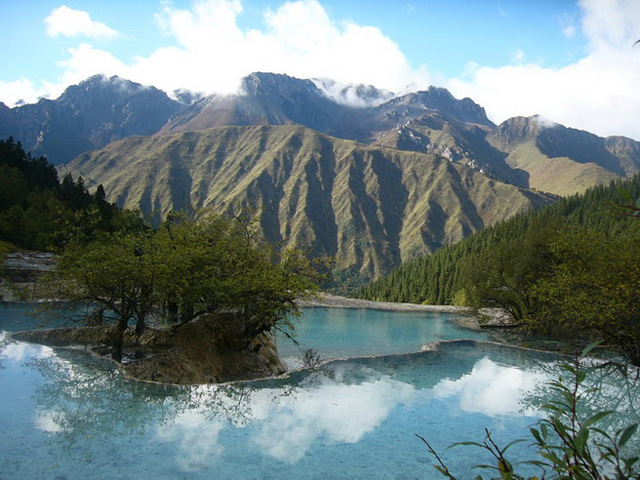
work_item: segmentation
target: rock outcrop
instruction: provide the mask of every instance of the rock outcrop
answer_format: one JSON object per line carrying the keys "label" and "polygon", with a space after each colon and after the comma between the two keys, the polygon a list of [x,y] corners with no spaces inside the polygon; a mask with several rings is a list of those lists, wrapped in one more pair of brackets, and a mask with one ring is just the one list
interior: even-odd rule
{"label": "rock outcrop", "polygon": [[[123,362],[117,365],[126,375],[138,380],[174,384],[192,384],[215,383],[262,378],[285,373],[286,368],[279,357],[275,338],[270,332],[264,332],[250,338],[243,332],[242,322],[233,314],[205,315],[179,327],[147,328],[140,336],[136,336],[134,327],[127,330],[124,341],[125,348]],[[111,335],[111,326],[71,327],[17,332],[12,335],[14,339],[54,346],[82,346],[99,355],[108,355]]]}
{"label": "rock outcrop", "polygon": [[36,287],[38,277],[43,273],[55,269],[56,258],[53,254],[40,252],[16,252],[14,253],[9,253],[4,261],[0,266],[0,302],[33,301],[37,301],[43,299],[42,292],[39,292]]}

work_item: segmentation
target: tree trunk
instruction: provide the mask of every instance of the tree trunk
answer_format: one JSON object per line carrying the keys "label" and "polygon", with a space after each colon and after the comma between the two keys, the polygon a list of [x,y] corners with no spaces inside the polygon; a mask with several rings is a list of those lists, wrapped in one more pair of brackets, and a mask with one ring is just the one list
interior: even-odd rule
{"label": "tree trunk", "polygon": [[166,313],[169,323],[178,323],[178,305],[172,294],[168,301],[167,299],[166,309]]}
{"label": "tree trunk", "polygon": [[136,325],[136,334],[138,337],[141,336],[144,331],[146,327],[145,321],[144,318],[141,318],[137,320]]}
{"label": "tree trunk", "polygon": [[120,363],[122,361],[123,351],[124,334],[126,330],[128,322],[128,319],[121,317],[113,328],[112,333],[112,354],[111,352],[112,359]]}

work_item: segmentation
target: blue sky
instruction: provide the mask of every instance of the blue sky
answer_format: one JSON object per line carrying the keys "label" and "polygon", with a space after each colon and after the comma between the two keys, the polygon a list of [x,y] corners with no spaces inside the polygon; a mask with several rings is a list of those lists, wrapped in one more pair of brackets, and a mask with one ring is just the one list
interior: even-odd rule
{"label": "blue sky", "polygon": [[485,107],[491,119],[498,123],[511,116],[541,114],[550,120],[603,135],[621,134],[640,139],[640,128],[634,117],[640,106],[640,48],[631,46],[640,35],[640,2],[636,0],[412,0],[408,1],[316,0],[277,1],[271,0],[110,0],[0,0],[0,38],[5,46],[0,53],[0,100],[11,106],[20,100],[32,102],[41,96],[56,98],[64,88],[96,73],[119,76],[170,91],[181,88],[210,93],[230,93],[236,90],[240,78],[253,71],[272,71],[304,78],[329,77],[341,83],[367,83],[399,93],[435,85],[449,88],[456,97],[468,96]]}

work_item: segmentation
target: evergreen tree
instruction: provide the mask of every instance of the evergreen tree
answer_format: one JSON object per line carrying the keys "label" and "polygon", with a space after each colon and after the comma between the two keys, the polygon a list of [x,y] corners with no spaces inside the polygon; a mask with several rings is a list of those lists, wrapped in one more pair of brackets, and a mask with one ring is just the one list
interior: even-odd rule
{"label": "evergreen tree", "polygon": [[72,239],[90,241],[101,232],[112,232],[124,226],[131,229],[140,229],[143,222],[134,220],[135,215],[123,212],[114,205],[107,202],[104,188],[99,184],[94,195],[89,192],[81,176],[74,180],[69,174],[59,183],[56,170],[44,157],[34,158],[23,150],[20,143],[10,138],[4,141],[0,140],[0,241],[13,245],[18,248],[40,250],[59,250]]}

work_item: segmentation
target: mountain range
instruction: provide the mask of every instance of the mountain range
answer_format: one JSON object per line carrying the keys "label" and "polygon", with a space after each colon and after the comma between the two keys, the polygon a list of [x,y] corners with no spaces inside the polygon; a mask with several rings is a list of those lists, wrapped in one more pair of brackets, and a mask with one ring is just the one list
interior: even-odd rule
{"label": "mountain range", "polygon": [[458,100],[445,89],[436,87],[398,96],[371,86],[352,86],[338,91],[330,81],[306,80],[270,73],[254,73],[243,79],[239,94],[200,96],[183,92],[174,99],[159,90],[114,77],[95,76],[67,89],[60,98],[12,108],[0,104],[0,137],[11,135],[35,155],[46,155],[63,174],[82,175],[87,185],[102,183],[109,199],[123,206],[140,209],[157,222],[171,210],[210,207],[226,212],[244,205],[251,208],[266,238],[284,246],[304,246],[313,254],[334,256],[339,280],[356,282],[385,273],[403,261],[430,252],[509,216],[553,201],[555,196],[580,192],[590,186],[634,174],[640,170],[640,143],[626,137],[601,137],[532,117],[514,117],[497,126],[488,119],[484,109],[469,98]]}
{"label": "mountain range", "polygon": [[14,137],[15,141],[20,141],[25,150],[36,156],[44,156],[55,165],[68,162],[85,151],[100,148],[113,141],[132,135],[151,135],[161,129],[171,116],[186,106],[181,102],[170,98],[163,92],[153,87],[148,87],[116,77],[107,78],[101,75],[95,75],[77,85],[68,87],[57,100],[41,99],[36,103],[9,108],[0,102],[0,138]]}
{"label": "mountain range", "polygon": [[125,207],[140,208],[157,222],[170,211],[182,207],[212,207],[220,211],[231,211],[241,205],[254,212],[267,239],[283,246],[308,247],[312,256],[329,255],[335,259],[337,269],[348,277],[370,278],[386,272],[408,258],[431,252],[443,245],[455,242],[472,232],[521,211],[551,202],[550,196],[496,181],[471,168],[434,155],[365,145],[351,140],[341,140],[298,125],[264,125],[241,127],[220,127],[171,135],[137,136],[115,142],[98,151],[85,153],[65,167],[65,171],[100,181],[112,200]]}

